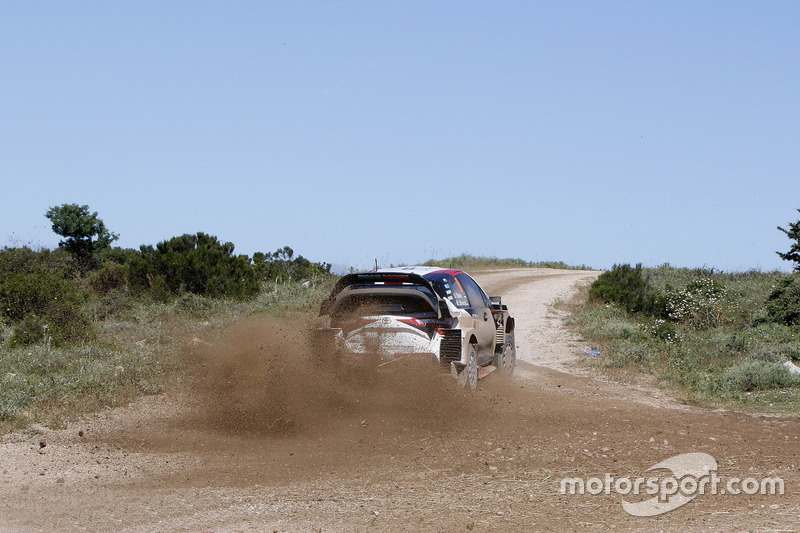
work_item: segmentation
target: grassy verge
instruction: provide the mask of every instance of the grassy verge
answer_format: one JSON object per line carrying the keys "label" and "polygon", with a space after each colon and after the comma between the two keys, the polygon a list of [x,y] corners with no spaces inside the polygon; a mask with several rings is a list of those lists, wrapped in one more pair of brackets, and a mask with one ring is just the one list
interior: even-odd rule
{"label": "grassy verge", "polygon": [[665,303],[664,315],[632,311],[630,306],[588,299],[588,291],[583,296],[585,303],[575,311],[575,321],[582,335],[601,356],[586,355],[583,362],[589,366],[599,368],[620,379],[629,380],[645,374],[650,376],[657,386],[674,390],[687,401],[706,405],[733,404],[771,412],[800,412],[800,377],[791,374],[783,364],[788,360],[800,366],[800,326],[774,322],[768,315],[766,301],[785,278],[786,274],[754,272],[728,274],[699,269],[692,270],[663,266],[642,271],[650,295],[656,295],[653,301]]}
{"label": "grassy verge", "polygon": [[591,267],[584,265],[569,265],[561,261],[547,261],[533,262],[515,258],[503,258],[480,256],[475,256],[468,254],[463,254],[453,257],[436,260],[432,259],[424,263],[423,266],[440,266],[471,271],[508,268],[549,268],[558,269],[591,270]]}
{"label": "grassy verge", "polygon": [[238,319],[260,313],[281,314],[308,312],[331,290],[332,280],[304,286],[299,283],[264,283],[260,292],[250,300],[238,301],[187,294],[169,303],[143,303],[123,293],[112,293],[92,298],[84,304],[84,311],[91,319],[94,334],[90,340],[56,347],[45,341],[25,346],[11,347],[12,328],[0,323],[0,431],[24,427],[32,423],[58,426],[75,415],[107,406],[119,405],[141,395],[159,393],[180,369],[179,354],[181,346],[194,332],[223,327]]}

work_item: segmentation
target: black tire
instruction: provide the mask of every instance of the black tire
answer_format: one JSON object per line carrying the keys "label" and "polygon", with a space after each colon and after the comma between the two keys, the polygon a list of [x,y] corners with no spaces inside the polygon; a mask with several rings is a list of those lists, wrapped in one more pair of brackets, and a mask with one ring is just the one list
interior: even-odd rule
{"label": "black tire", "polygon": [[509,333],[505,334],[504,343],[500,352],[496,353],[494,359],[494,364],[501,375],[506,378],[510,378],[513,374],[516,366],[516,348],[514,336]]}
{"label": "black tire", "polygon": [[469,389],[474,391],[477,387],[478,376],[477,353],[477,345],[471,343],[469,345],[466,365],[459,375],[459,382],[461,386],[468,387]]}

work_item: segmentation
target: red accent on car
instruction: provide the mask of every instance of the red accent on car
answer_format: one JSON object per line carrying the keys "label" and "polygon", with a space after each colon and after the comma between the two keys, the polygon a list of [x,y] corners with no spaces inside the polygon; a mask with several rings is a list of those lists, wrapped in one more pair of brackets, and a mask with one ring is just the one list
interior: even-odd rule
{"label": "red accent on car", "polygon": [[452,325],[449,323],[445,323],[429,321],[423,321],[416,318],[402,318],[397,321],[405,323],[421,329],[435,329],[440,335],[444,335],[444,329],[451,329]]}
{"label": "red accent on car", "polygon": [[436,273],[444,273],[455,277],[456,276],[464,273],[463,271],[452,269],[441,269],[443,270],[439,270],[432,272],[431,273],[431,274]]}

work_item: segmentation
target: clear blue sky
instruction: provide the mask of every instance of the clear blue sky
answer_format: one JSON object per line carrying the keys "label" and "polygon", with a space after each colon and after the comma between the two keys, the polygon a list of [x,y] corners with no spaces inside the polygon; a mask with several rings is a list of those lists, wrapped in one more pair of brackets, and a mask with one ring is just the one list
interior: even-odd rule
{"label": "clear blue sky", "polygon": [[51,205],[87,203],[128,248],[202,230],[234,243],[238,252],[271,251],[287,244],[309,259],[365,267],[374,263],[411,263],[461,253],[609,266],[622,262],[718,267],[726,270],[790,268],[774,252],[789,249],[790,241],[775,228],[800,218],[800,9],[800,1],[519,1],[515,2],[427,1],[53,1],[5,0],[0,3],[0,245],[57,246],[44,213]]}

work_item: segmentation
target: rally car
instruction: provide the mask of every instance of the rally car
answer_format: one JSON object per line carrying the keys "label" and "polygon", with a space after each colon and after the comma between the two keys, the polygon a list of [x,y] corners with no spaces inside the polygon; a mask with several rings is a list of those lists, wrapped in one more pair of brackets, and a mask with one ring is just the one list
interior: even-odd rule
{"label": "rally car", "polygon": [[382,366],[400,360],[424,360],[434,362],[457,378],[462,385],[474,390],[479,379],[496,370],[507,378],[513,374],[516,362],[516,348],[514,338],[514,321],[500,297],[489,297],[472,277],[459,270],[419,266],[393,268],[345,275],[338,281],[331,294],[321,305],[320,316],[329,316],[329,325],[323,332],[333,345],[333,351],[338,360],[347,364]]}

